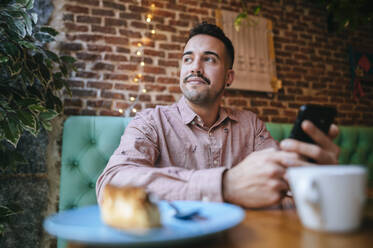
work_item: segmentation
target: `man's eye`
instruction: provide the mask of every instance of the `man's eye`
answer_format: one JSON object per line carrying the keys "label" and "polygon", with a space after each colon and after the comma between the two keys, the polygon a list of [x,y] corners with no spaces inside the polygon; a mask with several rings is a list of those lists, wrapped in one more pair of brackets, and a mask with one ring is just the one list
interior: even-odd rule
{"label": "man's eye", "polygon": [[205,57],[205,61],[208,62],[214,62],[217,60],[213,57]]}
{"label": "man's eye", "polygon": [[183,61],[185,62],[183,63],[187,63],[192,61],[192,58],[188,57],[184,57]]}

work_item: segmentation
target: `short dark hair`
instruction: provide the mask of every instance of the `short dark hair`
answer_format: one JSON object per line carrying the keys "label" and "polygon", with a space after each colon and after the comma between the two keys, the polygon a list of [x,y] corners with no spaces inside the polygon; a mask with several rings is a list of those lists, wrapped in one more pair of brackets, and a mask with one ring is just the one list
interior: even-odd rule
{"label": "short dark hair", "polygon": [[201,22],[203,23],[198,24],[192,29],[190,31],[189,36],[187,40],[187,42],[193,37],[200,34],[204,34],[212,36],[222,41],[224,44],[226,48],[228,55],[230,59],[230,68],[234,67],[233,66],[234,60],[234,48],[230,39],[224,34],[223,30],[216,25],[214,24],[210,24],[206,22]]}

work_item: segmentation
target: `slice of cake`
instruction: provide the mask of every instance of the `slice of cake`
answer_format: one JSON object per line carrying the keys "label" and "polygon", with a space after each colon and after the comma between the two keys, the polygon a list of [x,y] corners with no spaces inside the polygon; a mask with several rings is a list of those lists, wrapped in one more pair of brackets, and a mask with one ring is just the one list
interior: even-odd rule
{"label": "slice of cake", "polygon": [[147,229],[160,226],[160,214],[157,205],[151,202],[148,194],[143,188],[126,186],[124,187],[119,187],[111,185],[106,185],[103,194],[101,209],[101,217],[104,223],[115,228],[126,230],[138,230]]}

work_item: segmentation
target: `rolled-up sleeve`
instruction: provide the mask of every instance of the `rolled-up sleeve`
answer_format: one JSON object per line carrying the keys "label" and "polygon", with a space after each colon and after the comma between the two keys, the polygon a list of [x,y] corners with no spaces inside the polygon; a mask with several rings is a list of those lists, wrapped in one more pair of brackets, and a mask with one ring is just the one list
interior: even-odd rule
{"label": "rolled-up sleeve", "polygon": [[160,168],[155,166],[156,162],[160,156],[158,136],[154,125],[145,120],[141,115],[137,115],[126,128],[121,140],[120,144],[111,157],[106,167],[98,179],[96,185],[96,191],[98,202],[101,202],[103,188],[108,183],[119,186],[137,186],[146,188],[147,191],[156,194],[160,199],[171,200],[198,200],[207,199],[211,201],[223,201],[221,189],[223,172],[227,169],[223,168],[224,167],[198,170],[190,170],[172,165]]}

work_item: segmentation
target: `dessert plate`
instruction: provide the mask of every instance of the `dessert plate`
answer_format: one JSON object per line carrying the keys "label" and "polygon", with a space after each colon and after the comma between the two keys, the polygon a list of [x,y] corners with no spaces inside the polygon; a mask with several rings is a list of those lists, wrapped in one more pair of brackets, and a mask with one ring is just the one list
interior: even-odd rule
{"label": "dessert plate", "polygon": [[121,245],[140,246],[175,243],[181,241],[205,237],[226,230],[235,226],[241,222],[245,215],[244,211],[239,207],[231,204],[225,203],[190,201],[177,201],[173,202],[181,211],[188,211],[195,209],[199,209],[199,215],[194,218],[186,220],[178,219],[174,217],[175,211],[171,208],[167,202],[161,201],[157,203],[161,214],[161,218],[162,226],[158,228],[153,228],[143,233],[136,232],[136,230],[127,232],[115,229],[108,226],[103,223],[100,217],[100,211],[98,205],[77,208],[65,211],[52,215],[45,219],[44,223],[44,227],[47,232],[62,239],[80,243],[92,244]]}

